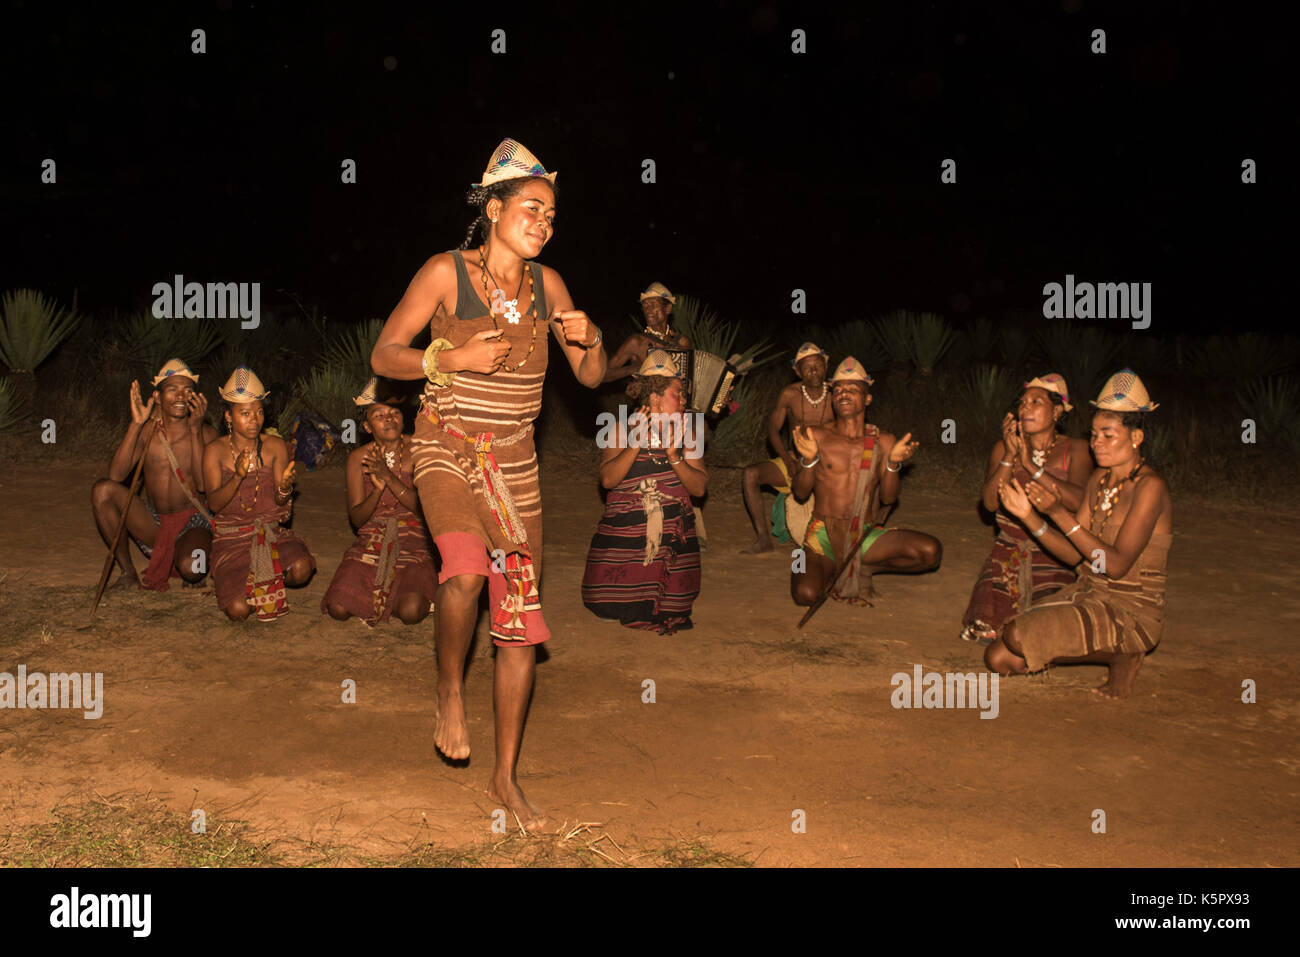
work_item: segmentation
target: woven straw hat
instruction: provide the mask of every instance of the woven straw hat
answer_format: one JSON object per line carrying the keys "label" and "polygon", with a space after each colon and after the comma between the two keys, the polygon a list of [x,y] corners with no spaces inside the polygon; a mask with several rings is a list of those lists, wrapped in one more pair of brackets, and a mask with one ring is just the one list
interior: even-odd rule
{"label": "woven straw hat", "polygon": [[643,301],[648,298],[652,298],[657,297],[665,299],[672,304],[676,304],[676,297],[669,290],[666,286],[658,282],[653,282],[640,294],[639,299]]}
{"label": "woven straw hat", "polygon": [[640,376],[660,376],[677,377],[681,375],[675,361],[662,350],[650,350],[636,374]]}
{"label": "woven straw hat", "polygon": [[800,360],[812,355],[819,355],[828,361],[829,357],[828,353],[812,342],[810,341],[804,343],[800,346],[791,362],[792,367],[796,368]]}
{"label": "woven straw hat", "polygon": [[156,387],[167,378],[178,375],[188,378],[197,384],[199,377],[188,366],[184,361],[178,358],[171,358],[163,365],[159,372],[152,380],[152,385]]}
{"label": "woven straw hat", "polygon": [[485,187],[503,181],[515,178],[537,176],[546,178],[550,183],[554,183],[558,173],[548,172],[531,152],[520,143],[510,138],[505,138],[496,148],[483,174],[481,182],[470,185],[477,187]]}
{"label": "woven straw hat", "polygon": [[1033,387],[1038,387],[1057,394],[1062,398],[1064,411],[1069,412],[1074,407],[1070,404],[1067,383],[1062,375],[1055,373],[1050,373],[1044,376],[1036,377],[1027,382],[1023,383],[1022,389],[1026,390]]}
{"label": "woven straw hat", "polygon": [[247,366],[238,366],[218,393],[223,400],[234,403],[243,403],[266,398],[269,394],[258,377]]}
{"label": "woven straw hat", "polygon": [[865,371],[854,357],[850,356],[844,359],[837,367],[831,379],[832,384],[839,381],[860,381],[869,386],[874,384],[874,379]]}
{"label": "woven straw hat", "polygon": [[1103,386],[1097,400],[1090,400],[1090,404],[1102,410],[1120,412],[1149,412],[1159,408],[1158,404],[1151,402],[1147,389],[1141,380],[1133,370],[1126,368],[1111,376]]}

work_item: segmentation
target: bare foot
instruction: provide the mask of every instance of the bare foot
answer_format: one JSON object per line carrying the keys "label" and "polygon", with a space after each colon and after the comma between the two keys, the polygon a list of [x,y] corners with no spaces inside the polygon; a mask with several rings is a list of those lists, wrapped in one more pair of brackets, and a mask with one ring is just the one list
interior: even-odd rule
{"label": "bare foot", "polygon": [[740,550],[740,554],[755,554],[773,551],[773,546],[770,539],[764,541],[756,539],[750,546],[744,549]]}
{"label": "bare foot", "polygon": [[494,777],[487,791],[488,795],[495,801],[501,802],[512,814],[521,827],[530,832],[540,827],[545,821],[544,813],[532,805],[525,797],[516,780],[500,780]]}
{"label": "bare foot", "polygon": [[141,587],[140,578],[134,573],[127,574],[123,573],[114,581],[105,588],[105,592],[120,590],[131,590]]}
{"label": "bare foot", "polygon": [[459,693],[449,694],[440,694],[435,719],[435,745],[443,755],[452,760],[466,760],[470,755],[469,738],[464,709],[463,699]]}
{"label": "bare foot", "polygon": [[1103,696],[1114,699],[1127,698],[1130,694],[1134,680],[1144,657],[1144,653],[1135,653],[1117,656],[1108,664],[1109,674],[1108,681],[1092,691]]}

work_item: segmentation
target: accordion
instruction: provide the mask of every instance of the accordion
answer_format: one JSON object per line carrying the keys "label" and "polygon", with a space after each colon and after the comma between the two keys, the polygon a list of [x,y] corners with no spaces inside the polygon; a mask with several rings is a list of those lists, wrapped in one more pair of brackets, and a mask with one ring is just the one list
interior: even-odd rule
{"label": "accordion", "polygon": [[735,366],[721,358],[701,350],[665,350],[678,366],[686,385],[687,408],[693,411],[708,414],[718,414],[728,403],[739,373]]}

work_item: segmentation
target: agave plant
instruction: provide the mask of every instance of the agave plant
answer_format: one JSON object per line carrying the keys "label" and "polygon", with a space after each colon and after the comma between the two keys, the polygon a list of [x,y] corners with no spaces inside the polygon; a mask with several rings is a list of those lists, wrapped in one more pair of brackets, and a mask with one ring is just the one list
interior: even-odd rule
{"label": "agave plant", "polygon": [[1271,376],[1286,371],[1295,363],[1300,352],[1300,344],[1295,337],[1273,337],[1255,333],[1247,333],[1236,336],[1211,336],[1192,346],[1185,358],[1185,367],[1190,373],[1207,378],[1225,378],[1242,379]]}
{"label": "agave plant", "polygon": [[80,320],[75,310],[61,308],[51,299],[34,290],[20,289],[5,294],[0,300],[0,361],[11,371],[13,399],[21,410],[30,410],[35,394],[35,370],[76,328]]}
{"label": "agave plant", "polygon": [[113,342],[112,362],[125,364],[131,372],[142,374],[156,372],[169,358],[178,357],[194,368],[223,343],[221,328],[216,321],[201,319],[176,319],[156,318],[150,310],[143,310],[114,322],[111,334]]}
{"label": "agave plant", "polygon": [[876,373],[886,369],[890,365],[891,355],[876,332],[873,324],[868,319],[856,319],[830,330],[826,335],[825,341],[819,343],[831,354],[832,362],[837,363],[852,355],[868,372]]}
{"label": "agave plant", "polygon": [[672,325],[691,340],[692,347],[722,357],[730,355],[740,328],[739,323],[724,321],[717,310],[695,297],[685,294],[679,295],[672,314]]}
{"label": "agave plant", "polygon": [[364,383],[372,374],[370,358],[385,321],[375,317],[347,327],[330,338],[324,354],[324,364],[345,370]]}
{"label": "agave plant", "polygon": [[0,379],[0,432],[6,432],[14,430],[25,417],[23,412],[18,405],[11,382],[7,379]]}
{"label": "agave plant", "polygon": [[1064,376],[1072,395],[1086,396],[1095,394],[1107,374],[1120,347],[1120,340],[1114,334],[1093,326],[1082,326],[1054,320],[1039,332],[1039,342],[1051,368],[1044,371],[1054,371]]}
{"label": "agave plant", "polygon": [[1237,400],[1244,414],[1256,422],[1259,438],[1271,445],[1275,443],[1289,446],[1300,452],[1300,386],[1295,379],[1276,377],[1270,378],[1260,377],[1246,381],[1237,391]]}
{"label": "agave plant", "polygon": [[354,398],[362,389],[366,380],[358,378],[354,371],[334,365],[326,364],[315,367],[308,373],[294,382],[277,421],[281,434],[286,434],[295,416],[302,411],[312,412],[338,429],[344,419],[357,416]]}
{"label": "agave plant", "polygon": [[1002,326],[999,336],[1001,351],[1002,366],[1013,373],[1024,372],[1030,357],[1032,346],[1032,338],[1027,328],[1014,320]]}
{"label": "agave plant", "polygon": [[941,316],[930,313],[910,316],[910,337],[911,343],[910,358],[914,366],[922,376],[931,376],[935,366],[953,344],[956,334],[950,325]]}
{"label": "agave plant", "polygon": [[76,329],[80,318],[73,310],[61,308],[51,299],[34,290],[20,289],[5,294],[0,300],[0,359],[13,373],[31,373]]}
{"label": "agave plant", "polygon": [[872,325],[878,341],[889,356],[891,362],[898,369],[904,368],[911,360],[913,348],[911,315],[905,311],[899,310],[876,319]]}
{"label": "agave plant", "polygon": [[1016,393],[1016,377],[1006,369],[995,364],[978,364],[969,370],[961,388],[962,401],[974,421],[982,424],[981,429],[991,423],[998,424]]}

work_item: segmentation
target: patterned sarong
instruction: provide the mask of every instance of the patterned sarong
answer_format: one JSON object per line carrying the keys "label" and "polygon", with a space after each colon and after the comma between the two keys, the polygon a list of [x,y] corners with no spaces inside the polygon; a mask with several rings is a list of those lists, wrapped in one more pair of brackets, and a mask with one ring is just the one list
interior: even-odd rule
{"label": "patterned sarong", "polygon": [[641,450],[624,480],[607,494],[605,511],[593,537],[587,557],[581,591],[584,605],[600,618],[617,620],[627,627],[667,634],[693,627],[690,617],[693,602],[699,593],[701,577],[699,547],[689,495],[661,453]]}
{"label": "patterned sarong", "polygon": [[[372,625],[390,620],[395,597],[409,593],[419,594],[426,607],[433,601],[437,585],[431,547],[422,517],[407,510],[390,490],[385,489],[370,518],[357,532],[357,538],[346,551],[321,602],[322,613],[332,604],[343,607],[352,615]],[[399,467],[398,476],[405,485],[413,486],[412,466],[408,457]]]}
{"label": "patterned sarong", "polygon": [[[275,483],[270,465],[264,465],[244,477],[235,496],[213,519],[212,572],[218,605],[223,611],[240,598],[246,601],[256,610],[259,621],[271,621],[289,611],[282,570],[306,556],[314,569],[316,564],[304,541],[280,524],[289,517],[290,504],[276,505],[274,498]],[[234,474],[230,466],[223,466],[222,483]]]}
{"label": "patterned sarong", "polygon": [[[996,632],[1013,615],[1027,611],[1052,594],[1074,583],[1077,575],[1072,567],[1061,562],[1039,545],[1022,523],[1000,506],[995,515],[997,533],[993,547],[980,572],[963,616],[963,628],[980,621]],[[1059,481],[1069,481],[1069,446],[1067,442],[1063,464],[1046,469],[1046,474]],[[1012,475],[1024,486],[1031,479],[1029,474],[1018,461]]]}

